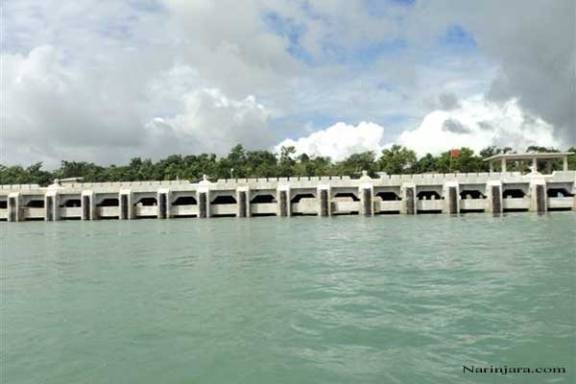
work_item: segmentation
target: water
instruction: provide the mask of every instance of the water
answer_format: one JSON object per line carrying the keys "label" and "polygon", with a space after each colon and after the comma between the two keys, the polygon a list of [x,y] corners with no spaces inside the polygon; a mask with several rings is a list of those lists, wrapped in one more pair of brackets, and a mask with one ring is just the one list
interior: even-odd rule
{"label": "water", "polygon": [[[0,224],[1,276],[2,383],[415,383],[575,383],[576,357],[576,214],[567,212],[541,216],[525,213],[496,218],[482,214],[462,216],[380,217],[212,219],[155,220]],[[567,374],[506,375],[462,373],[462,365],[491,366],[566,367]]]}

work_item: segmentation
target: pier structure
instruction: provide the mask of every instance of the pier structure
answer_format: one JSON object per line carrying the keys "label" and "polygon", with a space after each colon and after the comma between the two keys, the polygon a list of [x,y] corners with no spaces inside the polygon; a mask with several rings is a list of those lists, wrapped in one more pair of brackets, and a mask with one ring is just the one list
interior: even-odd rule
{"label": "pier structure", "polygon": [[568,171],[568,157],[574,154],[571,152],[529,152],[525,153],[499,153],[483,160],[489,164],[490,172],[494,172],[495,168],[495,164],[500,164],[500,172],[507,172],[507,164],[510,162],[530,162],[530,168],[534,171],[538,171],[538,166],[542,164],[550,171],[552,168],[552,162],[555,160],[562,161],[562,167],[563,171]]}
{"label": "pier structure", "polygon": [[545,212],[563,210],[576,211],[576,171],[556,171],[551,174],[541,174],[534,171],[528,174],[509,172],[394,175],[381,174],[377,179],[364,174],[356,179],[345,176],[316,177],[225,179],[212,182],[206,179],[199,182],[179,181],[106,182],[100,183],[56,182],[46,188],[35,185],[0,185],[0,220],[14,222],[33,220],[55,221],[60,220],[84,220],[157,218],[162,219],[193,217],[197,218],[275,216],[285,217],[311,215],[325,217],[354,214],[368,216],[387,214],[415,215],[433,213],[455,214],[477,212],[501,213],[515,211]]}

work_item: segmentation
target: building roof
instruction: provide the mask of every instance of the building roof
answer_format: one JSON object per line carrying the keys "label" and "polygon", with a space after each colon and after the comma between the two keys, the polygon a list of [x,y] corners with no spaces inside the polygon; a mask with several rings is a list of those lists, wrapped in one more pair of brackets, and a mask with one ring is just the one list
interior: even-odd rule
{"label": "building roof", "polygon": [[483,161],[491,161],[504,159],[507,160],[530,160],[535,158],[538,159],[556,159],[561,158],[575,154],[572,152],[529,152],[527,153],[513,153],[499,154],[488,157]]}

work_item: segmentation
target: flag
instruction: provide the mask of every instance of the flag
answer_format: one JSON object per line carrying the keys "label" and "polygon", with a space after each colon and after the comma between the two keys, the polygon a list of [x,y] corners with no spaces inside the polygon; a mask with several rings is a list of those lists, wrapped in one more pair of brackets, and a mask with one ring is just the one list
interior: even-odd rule
{"label": "flag", "polygon": [[450,152],[450,158],[455,158],[459,157],[460,154],[460,150],[458,149],[451,149]]}

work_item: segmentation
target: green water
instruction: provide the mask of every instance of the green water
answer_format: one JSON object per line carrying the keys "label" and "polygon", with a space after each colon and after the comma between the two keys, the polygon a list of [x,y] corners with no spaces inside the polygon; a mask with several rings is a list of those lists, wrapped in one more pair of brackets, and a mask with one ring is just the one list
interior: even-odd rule
{"label": "green water", "polygon": [[[543,216],[525,213],[496,218],[482,214],[462,216],[297,218],[199,219],[0,224],[2,383],[415,383],[576,383],[576,213],[561,212]],[[566,367],[567,374],[463,374],[462,365],[541,367]]]}

